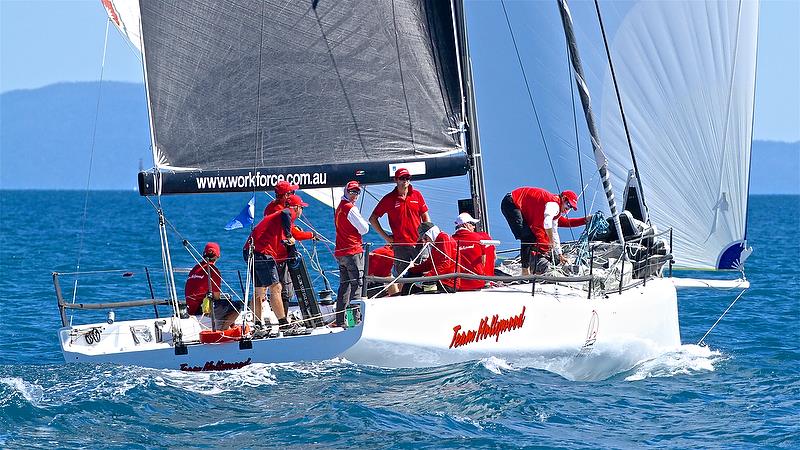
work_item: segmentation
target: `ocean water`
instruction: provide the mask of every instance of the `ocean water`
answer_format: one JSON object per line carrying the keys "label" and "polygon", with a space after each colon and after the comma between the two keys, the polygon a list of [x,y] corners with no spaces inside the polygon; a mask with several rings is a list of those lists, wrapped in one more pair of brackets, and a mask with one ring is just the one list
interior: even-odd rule
{"label": "ocean water", "polygon": [[[175,447],[239,448],[316,447],[398,448],[531,447],[605,448],[800,448],[800,240],[800,196],[756,196],[751,199],[748,237],[755,250],[746,266],[752,285],[706,339],[707,346],[695,345],[737,295],[739,291],[703,290],[680,292],[679,309],[683,347],[597,382],[571,381],[557,374],[560,368],[551,365],[550,371],[513,365],[496,358],[426,369],[379,369],[337,360],[309,364],[253,365],[231,372],[196,373],[103,365],[68,365],[63,362],[56,336],[60,321],[50,272],[91,271],[104,272],[80,277],[76,297],[107,301],[150,297],[143,269],[148,266],[157,286],[163,284],[155,207],[133,192],[91,192],[87,200],[83,192],[0,191],[0,435],[0,448],[53,447],[152,448]],[[247,233],[242,230],[226,232],[221,228],[249,200],[249,195],[167,197],[161,206],[179,234],[171,233],[171,249],[176,267],[189,267],[194,263],[181,244],[184,239],[201,248],[208,239],[220,242],[224,253],[219,265],[231,273],[244,268],[239,252]],[[307,208],[306,216],[321,232],[331,235],[331,212],[321,207]],[[324,268],[333,269],[329,249],[321,242],[316,248]],[[70,275],[60,278],[65,295],[71,299],[74,285]],[[98,315],[78,314],[75,323],[97,320]],[[125,268],[133,276],[103,270]],[[335,290],[336,274],[327,273]],[[118,311],[118,321],[130,313]]]}

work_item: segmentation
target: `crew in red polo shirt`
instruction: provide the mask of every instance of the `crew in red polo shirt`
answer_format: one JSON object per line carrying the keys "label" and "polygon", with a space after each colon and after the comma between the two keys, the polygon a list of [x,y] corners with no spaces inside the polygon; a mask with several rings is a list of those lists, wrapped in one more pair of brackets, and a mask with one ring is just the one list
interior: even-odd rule
{"label": "crew in red polo shirt", "polygon": [[[411,176],[409,170],[400,167],[395,173],[396,188],[382,198],[375,208],[370,216],[369,221],[376,231],[385,241],[393,246],[395,257],[394,267],[397,274],[402,273],[418,253],[416,247],[418,236],[418,229],[421,223],[430,221],[427,205],[421,193],[413,188],[410,182]],[[388,215],[388,221],[393,236],[388,235],[378,221],[384,214]]]}
{"label": "crew in red polo shirt", "polygon": [[356,298],[361,294],[361,290],[364,266],[364,259],[362,245],[362,236],[368,232],[369,224],[361,215],[355,202],[361,192],[361,185],[356,181],[351,181],[346,185],[344,195],[335,212],[335,220],[336,238],[334,255],[339,265],[340,283],[337,294],[336,313],[336,322],[337,326],[343,326],[345,317],[345,309],[350,301]]}
{"label": "crew in red polo shirt", "polygon": [[[277,183],[274,189],[275,199],[268,204],[264,210],[264,216],[282,211],[287,206],[287,202],[290,196],[294,195],[295,191],[299,189],[299,185],[292,185],[288,181],[282,180]],[[286,262],[278,262],[277,268],[280,278],[282,286],[281,294],[285,306],[288,307],[288,303],[294,295],[293,283]],[[292,237],[298,241],[313,239],[317,238],[316,232],[302,230],[298,225],[293,225],[291,233]],[[247,247],[248,243],[244,245]]]}
{"label": "crew in red polo shirt", "polygon": [[[457,272],[462,273],[469,273],[479,275],[485,275],[485,267],[487,260],[486,249],[481,242],[485,238],[480,234],[475,231],[475,223],[479,222],[467,212],[459,214],[455,220],[456,230],[452,237],[456,241],[457,247],[456,257],[457,263]],[[481,280],[465,279],[459,279],[455,285],[456,290],[479,290],[485,286],[485,281]]]}
{"label": "crew in red polo shirt", "polygon": [[288,198],[286,208],[279,212],[271,214],[263,218],[253,230],[251,234],[254,250],[254,274],[256,288],[255,293],[256,297],[254,311],[257,320],[261,320],[261,305],[266,294],[266,288],[270,290],[270,304],[280,324],[287,324],[285,307],[281,295],[282,287],[278,273],[277,264],[285,262],[288,256],[287,245],[292,245],[296,242],[290,233],[294,222],[302,213],[302,208],[308,206],[298,195],[292,195]]}
{"label": "crew in red polo shirt", "polygon": [[264,216],[281,211],[286,207],[286,203],[289,197],[295,193],[295,191],[299,189],[299,185],[291,185],[288,181],[282,180],[277,183],[274,188],[275,199],[269,203],[267,205],[264,210]]}
{"label": "crew in red polo shirt", "polygon": [[[577,210],[577,195],[572,190],[567,190],[557,195],[540,188],[530,187],[521,187],[507,194],[501,204],[501,209],[516,239],[521,241],[520,253],[522,266],[522,275],[530,275],[530,256],[532,250],[537,254],[536,262],[541,262],[546,266],[545,262],[539,258],[551,259],[553,263],[562,263],[566,260],[561,253],[560,243],[557,231],[557,226],[572,227],[585,225],[591,216],[569,219],[564,216],[570,209]],[[541,272],[543,267],[537,267],[536,272]]]}

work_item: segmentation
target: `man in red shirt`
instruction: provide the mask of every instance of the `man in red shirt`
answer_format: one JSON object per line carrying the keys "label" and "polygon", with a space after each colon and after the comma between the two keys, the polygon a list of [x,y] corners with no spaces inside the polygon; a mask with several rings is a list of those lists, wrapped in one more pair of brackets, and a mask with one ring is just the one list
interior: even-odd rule
{"label": "man in red shirt", "polygon": [[[410,183],[411,176],[409,170],[400,167],[395,173],[396,188],[382,198],[377,205],[370,216],[369,221],[376,231],[387,243],[392,244],[395,255],[394,268],[398,276],[415,259],[418,253],[416,247],[418,235],[417,231],[421,223],[430,221],[427,205],[421,193],[413,188]],[[380,224],[378,219],[387,213],[392,236],[388,235]]]}
{"label": "man in red shirt", "polygon": [[[370,252],[369,259],[368,275],[379,277],[391,277],[394,260],[394,253],[391,245],[386,245]],[[380,297],[387,296],[392,296],[400,292],[397,283],[393,283],[384,289],[385,284],[375,282],[368,284],[368,296],[371,297],[381,292]]]}
{"label": "man in red shirt", "polygon": [[[299,189],[299,185],[293,185],[283,179],[277,183],[274,189],[275,199],[268,204],[264,210],[264,216],[282,211],[286,207],[288,199],[295,191]],[[288,308],[288,303],[294,295],[293,283],[286,262],[280,262],[277,268],[281,280],[282,288],[281,293],[285,308]],[[291,233],[295,240],[300,241],[318,238],[315,232],[302,230],[299,226],[293,225]],[[249,242],[245,243],[245,251],[250,251],[247,249]]]}
{"label": "man in red shirt", "polygon": [[270,304],[280,324],[284,325],[288,323],[284,303],[281,296],[282,288],[278,271],[278,263],[284,263],[288,257],[287,246],[294,245],[295,240],[291,232],[294,221],[302,214],[302,208],[309,205],[296,195],[291,195],[287,200],[287,207],[281,211],[271,214],[263,218],[251,233],[254,249],[254,274],[256,290],[256,297],[254,311],[257,320],[261,320],[261,304],[264,300],[267,287],[270,292]]}
{"label": "man in red shirt", "polygon": [[214,301],[220,299],[221,285],[221,275],[219,270],[216,265],[216,262],[220,256],[220,245],[214,242],[208,242],[205,247],[202,261],[193,267],[188,276],[185,285],[185,297],[188,313],[192,315],[197,315],[202,314],[202,302],[210,292]]}
{"label": "man in red shirt", "polygon": [[[572,190],[567,190],[557,195],[540,188],[530,187],[521,187],[506,195],[501,204],[501,209],[516,239],[521,241],[520,255],[522,266],[522,275],[530,275],[530,256],[532,250],[537,256],[536,265],[547,263],[541,257],[549,259],[555,263],[563,263],[565,259],[562,254],[557,231],[557,226],[573,227],[585,225],[589,217],[570,219],[564,217],[570,209],[577,210],[577,195]],[[543,271],[543,267],[537,267],[536,273]]]}
{"label": "man in red shirt", "polygon": [[264,216],[283,210],[289,197],[295,193],[295,191],[299,189],[299,185],[293,185],[286,181],[281,180],[277,183],[274,188],[275,199],[268,204],[267,205],[264,210]]}
{"label": "man in red shirt", "polygon": [[231,301],[230,297],[221,298],[221,274],[215,262],[221,257],[220,245],[214,242],[210,242],[204,247],[203,260],[190,271],[185,286],[185,296],[188,313],[194,315],[202,314],[202,302],[210,294],[213,306],[213,313],[215,329],[226,330],[231,326],[243,309],[242,301]]}
{"label": "man in red shirt", "polygon": [[[486,249],[480,241],[484,240],[483,236],[475,231],[475,223],[479,222],[467,212],[459,214],[455,221],[456,231],[452,237],[456,241],[457,247],[456,257],[457,265],[457,272],[481,275],[485,275],[485,267],[487,260]],[[482,289],[485,285],[485,281],[481,280],[463,279],[458,279],[455,285],[456,290],[477,290]]]}
{"label": "man in red shirt", "polygon": [[[437,226],[430,222],[423,222],[419,228],[419,239],[423,244],[431,246],[430,251],[430,256],[426,260],[419,264],[411,267],[408,272],[410,276],[431,276],[455,273],[456,242],[446,233],[440,230]],[[440,281],[438,284],[445,292],[454,292],[454,279]]]}
{"label": "man in red shirt", "polygon": [[345,310],[350,300],[357,298],[361,292],[362,281],[364,266],[364,259],[362,245],[362,236],[368,232],[369,224],[361,215],[355,203],[361,192],[360,184],[356,181],[351,181],[346,185],[344,195],[335,212],[335,223],[336,235],[334,255],[339,265],[340,281],[337,295],[336,312],[336,325],[344,326]]}

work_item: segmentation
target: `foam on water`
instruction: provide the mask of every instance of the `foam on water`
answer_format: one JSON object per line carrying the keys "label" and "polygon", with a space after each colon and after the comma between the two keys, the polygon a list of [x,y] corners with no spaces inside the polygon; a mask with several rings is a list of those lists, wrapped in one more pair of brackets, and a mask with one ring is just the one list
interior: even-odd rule
{"label": "foam on water", "polygon": [[491,372],[496,374],[501,375],[503,370],[509,371],[512,370],[516,370],[507,361],[501,358],[495,357],[483,358],[485,359],[480,360],[480,364],[484,367]]}
{"label": "foam on water", "polygon": [[237,370],[205,372],[191,372],[175,370],[169,370],[157,371],[153,369],[146,369],[155,372],[154,382],[157,386],[166,387],[171,387],[202,395],[213,396],[247,387],[255,387],[275,385],[276,381],[272,365],[260,364],[252,364]]}
{"label": "foam on water", "polygon": [[[35,383],[30,383],[18,377],[5,377],[0,378],[0,382],[10,387],[12,391],[20,395],[33,406],[39,408],[43,398],[43,389]],[[2,399],[2,403],[6,403],[6,399]]]}
{"label": "foam on water", "polygon": [[691,344],[686,344],[674,351],[664,353],[654,358],[643,361],[634,368],[633,373],[625,378],[626,381],[636,381],[648,378],[665,377],[670,377],[678,375],[689,375],[693,373],[715,370],[715,364],[725,360],[725,356],[719,351],[712,350],[708,347]]}

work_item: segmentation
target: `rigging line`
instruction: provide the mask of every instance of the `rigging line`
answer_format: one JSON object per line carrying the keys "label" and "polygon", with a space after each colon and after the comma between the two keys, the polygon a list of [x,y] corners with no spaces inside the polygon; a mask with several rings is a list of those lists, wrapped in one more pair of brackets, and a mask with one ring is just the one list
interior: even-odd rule
{"label": "rigging line", "polygon": [[[106,22],[106,27],[99,79],[95,113],[90,147],[89,164],[85,191],[83,212],[79,236],[79,246],[76,261],[76,272],[80,272],[80,263],[83,247],[88,208],[89,192],[93,162],[93,156],[96,142],[97,128],[104,75],[104,68],[107,50],[108,38],[111,19],[109,17]],[[75,303],[77,292],[78,281],[77,276],[74,282],[72,303]]]}
{"label": "rigging line", "polygon": [[500,0],[512,40],[516,54],[526,87],[529,99],[531,104],[543,144],[556,186],[559,192],[561,191],[546,141],[542,126],[540,121],[526,73],[521,58],[505,4],[505,0]]}
{"label": "rigging line", "polygon": [[[581,194],[584,212],[588,212],[586,205],[586,198],[584,192],[587,186],[584,181],[582,166],[582,160],[580,148],[580,142],[577,121],[577,116],[575,103],[574,84],[570,82],[570,89],[573,117],[573,124],[575,132],[575,137],[577,152],[577,156],[579,169],[579,173],[582,190]],[[569,75],[571,79],[572,73],[568,44],[567,42],[566,52]],[[566,43],[566,36],[565,41]]]}
{"label": "rigging line", "polygon": [[704,340],[711,332],[722,319],[734,305],[738,300],[746,291],[748,289],[744,289],[733,301],[717,320],[698,342],[697,345],[703,344]]}
{"label": "rigging line", "polygon": [[416,155],[416,149],[414,136],[413,125],[411,120],[410,109],[408,102],[408,98],[404,81],[402,62],[400,55],[399,42],[397,27],[396,12],[394,0],[392,0],[392,14],[395,43],[395,48],[397,56],[399,74],[408,121],[409,133],[411,140],[412,149]]}
{"label": "rigging line", "polygon": [[[621,116],[635,174],[637,178],[637,182],[642,202],[647,209],[641,178],[634,152],[633,146],[621,97],[619,90],[618,83],[607,39],[601,14],[598,0],[594,0],[595,7],[605,47],[609,67],[614,85],[616,96],[620,110]],[[648,213],[647,221],[650,222]]]}
{"label": "rigging line", "polygon": [[335,73],[343,96],[350,114],[351,120],[363,152],[365,156],[369,157],[363,137],[358,125],[351,102],[348,95],[340,72],[327,36],[316,8],[316,1],[312,7],[313,13],[320,30],[320,33],[325,44]]}

